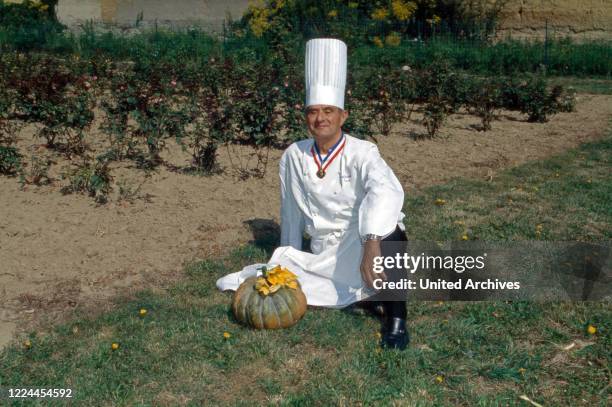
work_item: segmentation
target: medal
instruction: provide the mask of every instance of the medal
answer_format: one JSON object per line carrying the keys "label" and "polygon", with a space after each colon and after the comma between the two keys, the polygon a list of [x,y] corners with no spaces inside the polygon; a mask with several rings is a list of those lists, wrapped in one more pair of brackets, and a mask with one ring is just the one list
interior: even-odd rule
{"label": "medal", "polygon": [[339,141],[330,149],[325,159],[322,159],[316,142],[313,143],[313,147],[311,147],[311,153],[316,164],[318,168],[316,174],[318,178],[322,179],[326,174],[326,170],[334,159],[336,158],[343,149],[345,145],[345,138],[343,134]]}

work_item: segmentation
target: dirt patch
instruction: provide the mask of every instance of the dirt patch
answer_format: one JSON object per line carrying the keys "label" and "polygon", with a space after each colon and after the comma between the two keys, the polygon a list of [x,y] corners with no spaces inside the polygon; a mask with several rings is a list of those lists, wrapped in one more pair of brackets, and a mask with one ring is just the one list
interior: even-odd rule
{"label": "dirt patch", "polygon": [[[224,172],[206,177],[188,175],[162,168],[146,177],[129,162],[119,163],[112,169],[115,181],[134,186],[141,185],[138,198],[131,203],[112,201],[104,206],[96,206],[92,199],[81,195],[62,195],[59,173],[65,164],[59,156],[52,157],[56,162],[50,173],[55,180],[50,185],[21,189],[15,178],[0,177],[0,346],[4,345],[16,326],[21,330],[29,329],[38,321],[56,322],[77,306],[108,304],[108,299],[119,293],[129,293],[145,287],[164,287],[181,278],[184,266],[191,261],[225,253],[231,248],[254,239],[253,224],[265,224],[270,229],[279,222],[279,185],[277,169],[281,151],[271,151],[266,177],[240,180],[225,151],[220,150],[219,160]],[[605,135],[612,112],[612,97],[603,95],[579,95],[578,112],[555,115],[547,124],[526,123],[523,116],[510,112],[503,112],[500,121],[493,122],[493,130],[485,133],[474,130],[480,119],[462,114],[453,115],[442,129],[442,137],[431,140],[410,138],[411,134],[424,134],[423,127],[413,122],[398,124],[389,138],[378,137],[381,154],[396,173],[408,195],[420,189],[459,176],[493,180],[498,170],[555,154]],[[184,167],[189,161],[189,154],[173,144],[164,157],[169,163]],[[30,125],[21,132],[19,146],[23,152],[42,141],[33,137],[35,129]],[[105,138],[93,130],[89,137],[96,148]],[[253,151],[242,147],[238,152],[246,160]]]}

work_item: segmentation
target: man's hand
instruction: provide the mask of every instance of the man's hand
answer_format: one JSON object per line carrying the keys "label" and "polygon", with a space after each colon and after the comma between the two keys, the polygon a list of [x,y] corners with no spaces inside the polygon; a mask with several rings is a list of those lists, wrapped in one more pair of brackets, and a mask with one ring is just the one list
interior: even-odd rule
{"label": "man's hand", "polygon": [[360,268],[361,275],[364,282],[368,287],[374,288],[373,283],[375,279],[381,279],[386,280],[386,276],[384,272],[379,273],[375,273],[373,269],[374,267],[374,258],[381,256],[380,240],[367,240],[364,245],[364,250]]}

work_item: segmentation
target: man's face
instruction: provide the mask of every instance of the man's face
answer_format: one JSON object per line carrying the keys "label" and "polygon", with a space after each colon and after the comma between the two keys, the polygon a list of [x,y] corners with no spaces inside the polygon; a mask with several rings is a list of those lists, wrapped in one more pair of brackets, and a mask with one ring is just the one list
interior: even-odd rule
{"label": "man's face", "polygon": [[311,105],[306,110],[306,120],[309,131],[316,139],[325,139],[332,138],[339,133],[341,128],[348,116],[348,112],[334,106],[322,105]]}

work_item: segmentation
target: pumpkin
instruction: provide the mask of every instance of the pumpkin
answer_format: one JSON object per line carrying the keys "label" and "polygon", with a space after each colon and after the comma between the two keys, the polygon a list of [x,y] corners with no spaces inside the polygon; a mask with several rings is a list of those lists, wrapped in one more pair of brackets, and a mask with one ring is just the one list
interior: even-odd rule
{"label": "pumpkin", "polygon": [[299,321],[306,311],[306,298],[300,287],[296,275],[278,266],[270,271],[263,269],[263,276],[247,278],[235,292],[232,303],[232,310],[237,320],[256,329],[274,329],[290,327]]}

